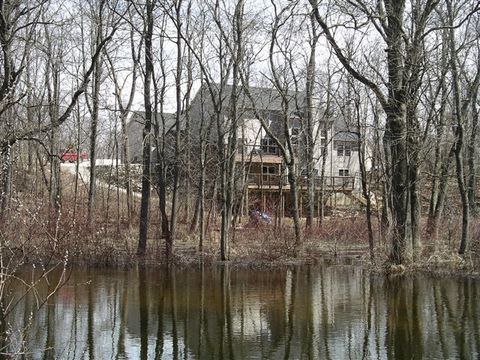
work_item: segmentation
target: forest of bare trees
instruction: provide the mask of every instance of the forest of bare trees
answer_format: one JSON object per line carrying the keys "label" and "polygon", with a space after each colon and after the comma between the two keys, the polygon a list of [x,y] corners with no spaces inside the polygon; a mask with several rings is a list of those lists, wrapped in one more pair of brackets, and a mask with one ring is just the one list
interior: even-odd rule
{"label": "forest of bare trees", "polygon": [[[370,260],[396,265],[407,264],[441,252],[474,255],[480,237],[478,176],[479,166],[480,5],[474,0],[364,0],[318,1],[177,0],[155,1],[90,0],[86,1],[16,0],[0,2],[1,71],[0,76],[0,247],[2,258],[20,255],[19,265],[34,254],[63,259],[65,254],[87,258],[100,254],[107,259],[126,253],[141,257],[158,254],[162,259],[175,259],[177,249],[191,245],[198,256],[210,249],[219,260],[226,261],[239,254],[252,208],[267,213],[266,197],[255,199],[248,189],[256,153],[248,153],[242,135],[250,118],[258,122],[258,143],[278,150],[275,166],[261,168],[270,179],[278,175],[279,201],[267,209],[275,221],[260,225],[264,239],[251,235],[267,253],[266,238],[278,238],[288,256],[299,258],[316,242],[329,243],[328,229],[343,233],[347,242],[362,242]],[[340,171],[355,179],[357,195],[345,194],[356,199],[339,213],[332,204],[326,167],[330,150],[355,155],[358,168]],[[339,148],[329,126],[341,120],[357,141],[352,151]],[[128,130],[134,112],[142,112],[141,132],[136,135],[141,146],[140,159],[132,160],[132,134]],[[276,97],[274,116],[258,103],[266,89]],[[355,225],[365,230],[354,232],[344,218],[354,210]],[[63,164],[65,149],[77,155],[72,164]],[[92,165],[109,158],[108,166]]]}

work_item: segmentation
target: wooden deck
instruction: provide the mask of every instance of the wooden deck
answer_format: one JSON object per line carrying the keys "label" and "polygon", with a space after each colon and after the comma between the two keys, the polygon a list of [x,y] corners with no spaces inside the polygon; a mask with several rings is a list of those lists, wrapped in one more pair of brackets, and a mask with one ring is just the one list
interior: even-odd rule
{"label": "wooden deck", "polygon": [[[286,175],[270,174],[253,174],[249,174],[248,179],[248,189],[265,190],[277,190],[281,189],[285,190],[289,190],[290,186]],[[347,192],[353,191],[355,184],[355,178],[350,176],[344,177],[336,176],[338,177],[324,177],[324,181],[323,186],[324,190],[332,191]],[[297,180],[298,188],[301,190],[307,190],[307,179],[303,177],[299,177]],[[315,177],[315,187],[317,190],[321,188],[321,177]]]}

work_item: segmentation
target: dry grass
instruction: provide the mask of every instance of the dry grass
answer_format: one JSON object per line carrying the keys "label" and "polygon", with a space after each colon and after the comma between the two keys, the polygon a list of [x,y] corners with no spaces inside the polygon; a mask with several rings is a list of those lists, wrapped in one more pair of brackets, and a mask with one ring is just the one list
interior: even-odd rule
{"label": "dry grass", "polygon": [[[130,225],[125,217],[126,209],[125,195],[104,187],[98,189],[97,200],[92,223],[87,224],[86,201],[87,188],[85,184],[81,184],[76,207],[74,200],[72,177],[65,174],[63,180],[62,206],[58,212],[54,209],[44,190],[40,191],[26,187],[18,189],[6,221],[0,224],[0,237],[10,256],[22,255],[26,262],[64,261],[66,255],[70,263],[87,264],[91,266],[114,266],[135,264],[140,259],[136,255],[138,232],[138,214],[135,209]],[[303,263],[314,263],[320,259],[328,257],[340,258],[345,257],[362,259],[368,262],[368,236],[364,214],[358,213],[347,216],[326,217],[320,226],[316,226],[309,232],[305,231],[301,246],[295,246],[293,228],[290,219],[285,219],[283,226],[251,224],[238,228],[231,236],[230,258],[232,263],[247,266],[274,266]],[[424,234],[422,252],[415,263],[411,264],[410,268],[432,271],[476,271],[480,252],[480,220],[475,220],[472,225],[472,240],[468,257],[456,256],[461,217],[450,209],[441,225],[440,236],[436,244]],[[176,265],[185,266],[200,263],[215,264],[219,258],[218,218],[208,230],[202,253],[198,252],[198,233],[191,233],[187,222],[179,223],[173,261]],[[161,234],[156,200],[153,198],[150,219],[148,254],[140,260],[155,265],[162,265],[166,263],[164,244]],[[388,245],[378,235],[378,224],[374,223],[377,265],[384,263],[388,253]],[[185,218],[181,213],[179,219]]]}

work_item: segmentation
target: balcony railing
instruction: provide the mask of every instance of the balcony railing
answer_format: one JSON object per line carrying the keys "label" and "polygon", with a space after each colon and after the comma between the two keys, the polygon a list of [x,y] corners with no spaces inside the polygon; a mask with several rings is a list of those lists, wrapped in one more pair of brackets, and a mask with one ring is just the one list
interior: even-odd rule
{"label": "balcony railing", "polygon": [[[287,177],[286,175],[272,174],[266,174],[250,173],[248,176],[248,185],[251,186],[266,189],[285,187],[289,186]],[[348,191],[354,189],[355,181],[354,183],[355,178],[351,176],[332,176],[334,177],[325,176],[323,179],[323,188],[327,190],[341,190]],[[306,177],[297,177],[297,186],[302,189],[307,187],[308,181]],[[321,181],[321,177],[317,176],[314,179],[314,185],[316,189],[320,189],[322,185]]]}
{"label": "balcony railing", "polygon": [[[323,180],[324,188],[332,189],[352,190],[354,187],[354,182],[355,178],[352,176],[325,176]],[[320,176],[316,176],[314,179],[315,187],[320,189],[322,184],[321,181],[322,180]],[[305,187],[308,185],[308,179],[305,177],[303,177],[298,180],[300,186]]]}
{"label": "balcony railing", "polygon": [[286,175],[272,174],[266,174],[250,173],[248,176],[248,185],[257,186],[263,188],[279,188],[280,186],[284,186],[288,183]]}
{"label": "balcony railing", "polygon": [[279,156],[280,152],[278,146],[275,144],[266,144],[258,145],[260,144],[253,145],[249,145],[245,144],[245,145],[240,144],[238,150],[238,154],[241,154],[243,146],[244,155],[249,156],[250,154],[255,155],[274,155]]}

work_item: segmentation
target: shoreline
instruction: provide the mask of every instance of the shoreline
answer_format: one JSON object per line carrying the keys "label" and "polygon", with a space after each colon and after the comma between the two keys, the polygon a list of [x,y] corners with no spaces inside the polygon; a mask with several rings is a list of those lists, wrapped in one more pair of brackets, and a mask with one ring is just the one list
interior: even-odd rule
{"label": "shoreline", "polygon": [[427,261],[413,262],[403,265],[391,265],[386,263],[384,256],[373,265],[368,258],[368,252],[352,255],[352,250],[359,250],[354,247],[349,249],[347,248],[334,254],[330,254],[326,252],[313,255],[293,257],[287,256],[273,260],[259,257],[246,258],[242,257],[232,258],[227,261],[219,260],[216,253],[207,251],[202,254],[191,254],[185,255],[180,252],[174,253],[172,261],[167,262],[163,253],[159,253],[158,249],[153,249],[150,254],[139,256],[134,251],[121,255],[117,252],[111,253],[111,257],[107,258],[97,252],[88,252],[84,249],[77,253],[62,257],[60,253],[40,256],[36,257],[28,256],[22,258],[17,256],[16,263],[22,266],[54,266],[63,263],[67,267],[87,267],[93,269],[129,269],[141,266],[150,269],[191,269],[203,267],[210,268],[227,266],[233,270],[268,270],[272,271],[297,267],[318,266],[356,266],[364,269],[370,274],[390,277],[426,275],[431,277],[470,278],[480,279],[479,259],[473,258],[466,259],[454,254],[447,254],[442,257],[436,255],[436,261],[430,257]]}

